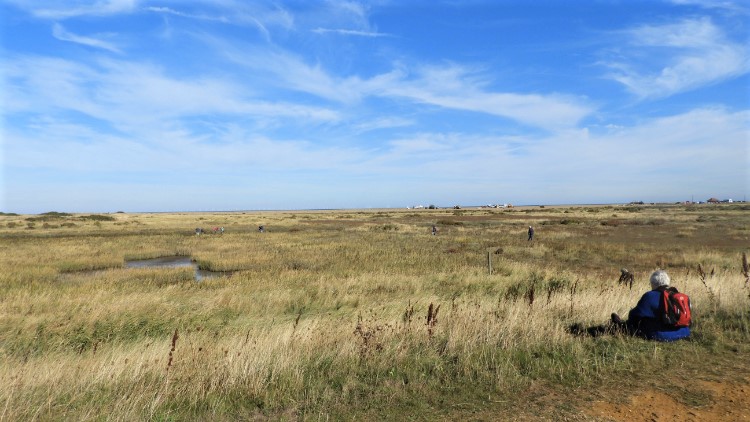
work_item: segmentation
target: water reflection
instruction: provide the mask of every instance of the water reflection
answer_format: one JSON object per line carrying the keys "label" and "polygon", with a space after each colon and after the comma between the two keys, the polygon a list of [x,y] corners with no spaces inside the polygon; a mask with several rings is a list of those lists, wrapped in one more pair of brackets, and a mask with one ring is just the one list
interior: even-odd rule
{"label": "water reflection", "polygon": [[151,259],[125,261],[125,268],[171,268],[190,267],[194,268],[196,282],[207,278],[225,276],[231,275],[232,271],[212,271],[199,269],[197,264],[188,256],[170,256]]}

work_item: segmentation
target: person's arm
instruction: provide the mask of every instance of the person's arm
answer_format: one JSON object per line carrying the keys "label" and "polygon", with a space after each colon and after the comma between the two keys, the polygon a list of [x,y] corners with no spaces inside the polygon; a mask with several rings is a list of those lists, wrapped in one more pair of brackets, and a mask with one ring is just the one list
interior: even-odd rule
{"label": "person's arm", "polygon": [[648,292],[642,296],[636,306],[629,311],[628,319],[634,318],[639,320],[645,318],[654,318],[655,316],[652,309],[652,303],[649,292]]}

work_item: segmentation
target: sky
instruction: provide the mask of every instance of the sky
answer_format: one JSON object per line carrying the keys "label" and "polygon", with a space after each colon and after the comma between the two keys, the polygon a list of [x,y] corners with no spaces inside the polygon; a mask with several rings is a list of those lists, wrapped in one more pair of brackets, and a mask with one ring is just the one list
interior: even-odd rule
{"label": "sky", "polygon": [[112,0],[0,0],[0,211],[20,213],[65,212],[145,212],[347,208],[398,208],[417,205],[554,204],[701,201],[711,198],[743,200],[750,184],[750,2],[726,0],[372,0],[368,1]]}

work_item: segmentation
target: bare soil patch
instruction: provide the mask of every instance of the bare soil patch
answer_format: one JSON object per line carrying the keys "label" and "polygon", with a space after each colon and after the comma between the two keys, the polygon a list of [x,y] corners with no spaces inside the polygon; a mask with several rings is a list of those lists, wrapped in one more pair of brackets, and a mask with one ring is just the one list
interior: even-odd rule
{"label": "bare soil patch", "polygon": [[687,398],[693,403],[684,403],[685,395],[680,401],[672,395],[660,390],[650,389],[625,399],[619,403],[614,403],[607,401],[596,401],[587,413],[598,420],[624,421],[750,421],[750,379],[746,378],[742,383],[729,382],[703,381],[696,382]]}

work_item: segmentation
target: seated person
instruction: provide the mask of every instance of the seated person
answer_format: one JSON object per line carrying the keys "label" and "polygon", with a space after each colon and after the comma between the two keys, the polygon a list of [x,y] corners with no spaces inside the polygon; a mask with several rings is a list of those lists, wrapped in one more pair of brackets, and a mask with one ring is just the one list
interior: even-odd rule
{"label": "seated person", "polygon": [[652,290],[644,294],[634,308],[630,310],[627,321],[623,321],[616,313],[612,313],[612,321],[615,326],[630,334],[653,340],[664,341],[673,341],[689,337],[691,332],[689,327],[677,327],[666,324],[661,317],[664,313],[663,305],[661,305],[663,293],[670,286],[670,277],[664,270],[658,270],[651,275],[650,282]]}

